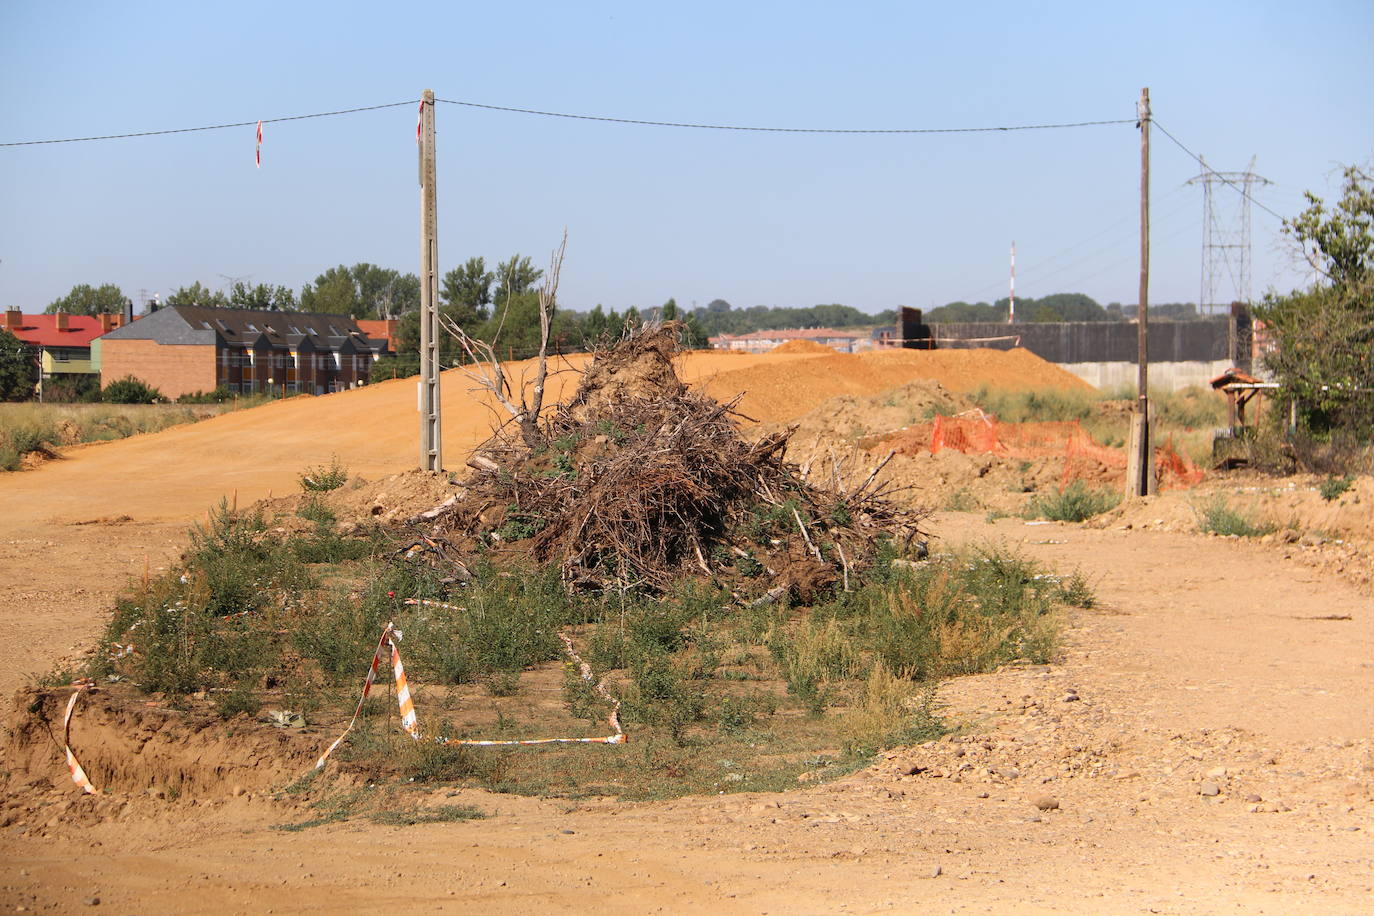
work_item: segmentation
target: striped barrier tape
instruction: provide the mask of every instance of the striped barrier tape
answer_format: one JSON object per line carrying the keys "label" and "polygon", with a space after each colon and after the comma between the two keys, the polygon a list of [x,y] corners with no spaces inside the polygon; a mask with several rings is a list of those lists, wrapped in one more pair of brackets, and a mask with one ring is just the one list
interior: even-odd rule
{"label": "striped barrier tape", "polygon": [[384,628],[373,656],[366,676],[361,695],[352,717],[346,729],[328,748],[319,758],[315,766],[316,770],[322,769],[328,758],[332,753],[344,740],[354,726],[372,686],[375,681],[381,658],[382,649],[389,641],[394,628],[393,623],[388,623]]}
{"label": "striped barrier tape", "polygon": [[87,682],[78,682],[72,686],[76,688],[70,696],[65,712],[63,726],[63,750],[66,758],[66,762],[73,782],[87,794],[97,794],[97,790],[89,780],[83,768],[77,759],[70,746],[70,725],[75,705],[79,696],[91,688],[91,684]]}
{"label": "striped barrier tape", "polygon": [[425,606],[441,608],[453,611],[464,612],[468,609],[464,607],[429,599],[408,598],[404,600],[404,604],[412,606]]}
{"label": "striped barrier tape", "polygon": [[[361,696],[353,716],[343,734],[331,744],[317,762],[315,769],[321,769],[331,754],[343,741],[353,727],[374,682],[380,665],[383,646],[390,645],[392,652],[392,665],[398,705],[403,729],[416,741],[426,740],[421,732],[398,646],[402,633],[389,623],[384,629],[366,676]],[[606,721],[614,733],[608,736],[590,737],[561,737],[537,739],[462,739],[437,736],[427,739],[441,745],[468,746],[522,746],[587,743],[596,744],[625,744],[628,739],[619,720],[620,702],[606,691],[604,679],[596,681],[590,668],[577,654],[569,638],[560,634],[567,653],[579,669],[581,676],[611,707]],[[410,599],[406,603],[418,602],[422,599]]]}

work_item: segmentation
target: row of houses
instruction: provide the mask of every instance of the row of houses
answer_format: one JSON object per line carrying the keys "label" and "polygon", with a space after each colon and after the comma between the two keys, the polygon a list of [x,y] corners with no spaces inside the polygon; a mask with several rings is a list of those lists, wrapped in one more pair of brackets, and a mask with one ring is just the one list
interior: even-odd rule
{"label": "row of houses", "polygon": [[59,380],[98,377],[104,384],[130,376],[149,384],[169,398],[223,388],[231,393],[326,394],[367,384],[373,362],[391,352],[397,321],[354,320],[345,315],[169,305],[134,320],[129,315],[26,315],[12,308],[5,313],[4,328],[35,349],[40,389]]}

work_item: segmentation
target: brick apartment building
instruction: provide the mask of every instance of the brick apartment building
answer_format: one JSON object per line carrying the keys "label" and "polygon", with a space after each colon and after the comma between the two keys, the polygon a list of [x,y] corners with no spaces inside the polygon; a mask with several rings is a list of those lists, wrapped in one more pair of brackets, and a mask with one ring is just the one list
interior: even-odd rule
{"label": "brick apartment building", "polygon": [[171,397],[223,388],[233,393],[266,392],[324,394],[367,383],[372,362],[385,351],[386,343],[369,338],[354,320],[345,315],[169,305],[94,340],[91,356],[105,384],[132,375]]}

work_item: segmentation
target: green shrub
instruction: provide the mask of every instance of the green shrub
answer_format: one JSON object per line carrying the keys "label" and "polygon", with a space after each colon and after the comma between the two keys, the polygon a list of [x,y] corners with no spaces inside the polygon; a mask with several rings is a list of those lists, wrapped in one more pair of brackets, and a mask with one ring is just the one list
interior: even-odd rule
{"label": "green shrub", "polygon": [[1200,531],[1204,533],[1212,533],[1222,536],[1257,537],[1272,533],[1277,527],[1270,523],[1256,523],[1241,512],[1231,507],[1223,496],[1218,495],[1203,508],[1199,524]]}
{"label": "green shrub", "polygon": [[629,665],[630,683],[621,709],[628,720],[641,722],[665,730],[674,742],[682,744],[686,727],[702,718],[705,707],[704,690],[696,683],[688,680],[676,666],[670,653],[660,648],[644,645],[636,654]]}
{"label": "green shrub", "polygon": [[1081,522],[1091,517],[1114,508],[1121,501],[1121,495],[1113,490],[1088,488],[1081,480],[1075,480],[1060,492],[1033,496],[1022,514],[1027,518],[1042,518],[1056,521]]}
{"label": "green shrub", "polygon": [[225,692],[220,694],[216,701],[216,709],[221,718],[228,719],[240,714],[253,715],[257,713],[259,706],[259,700],[251,682],[246,680]]}
{"label": "green shrub", "polygon": [[340,462],[337,455],[331,458],[331,463],[327,466],[322,465],[306,469],[298,478],[303,491],[310,492],[325,492],[337,489],[348,481],[348,471]]}
{"label": "green shrub", "polygon": [[299,517],[315,523],[318,527],[333,527],[338,519],[331,507],[318,497],[311,497],[304,500],[297,509],[295,514]]}
{"label": "green shrub", "polygon": [[208,608],[212,614],[225,615],[260,609],[271,599],[274,590],[300,591],[313,585],[313,580],[288,547],[266,532],[266,525],[260,512],[236,513],[229,508],[227,501],[222,499],[217,509],[211,512],[205,525],[196,524],[190,533],[191,548],[188,554],[189,575],[204,577],[209,591]]}
{"label": "green shrub", "polygon": [[158,390],[133,376],[129,375],[106,386],[102,394],[102,400],[108,403],[135,404],[149,404],[161,402],[166,400]]}
{"label": "green shrub", "polygon": [[863,638],[872,654],[897,676],[920,681],[992,670],[1000,665],[1020,658],[1042,663],[1052,658],[1057,642],[1058,618],[1055,612],[1062,604],[1064,594],[1059,581],[1028,560],[989,547],[931,559],[884,584],[864,587],[854,595],[848,612],[854,632]]}
{"label": "green shrub", "polygon": [[9,429],[7,435],[10,445],[18,455],[42,450],[57,444],[59,438],[55,427],[50,424],[24,424],[15,426]]}
{"label": "green shrub", "polygon": [[836,620],[832,619],[823,622],[812,619],[801,627],[796,634],[781,643],[780,661],[789,692],[798,697],[812,713],[819,714],[830,701],[832,683],[849,679],[856,671],[859,661],[854,645]]}
{"label": "green shrub", "polygon": [[841,724],[846,753],[856,757],[867,757],[886,747],[902,744],[917,744],[936,739],[947,730],[935,710],[935,692],[933,686],[916,684],[907,679],[895,676],[880,659],[871,667],[858,699]]}
{"label": "green shrub", "polygon": [[222,386],[216,388],[209,392],[198,391],[181,395],[176,398],[176,402],[180,404],[217,404],[229,402],[234,400],[239,396]]}
{"label": "green shrub", "polygon": [[1354,483],[1354,476],[1346,476],[1341,478],[1329,477],[1319,485],[1319,492],[1323,500],[1332,501],[1344,494]]}
{"label": "green shrub", "polygon": [[945,501],[944,509],[948,511],[967,512],[977,511],[980,507],[979,499],[967,487],[962,487],[949,494]]}

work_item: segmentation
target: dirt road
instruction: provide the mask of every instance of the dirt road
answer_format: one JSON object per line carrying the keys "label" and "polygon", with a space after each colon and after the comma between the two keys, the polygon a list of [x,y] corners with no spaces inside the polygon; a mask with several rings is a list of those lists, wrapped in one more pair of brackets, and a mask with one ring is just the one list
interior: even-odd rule
{"label": "dirt road", "polygon": [[948,716],[968,726],[968,737],[902,751],[842,783],[775,796],[730,796],[654,804],[523,799],[469,792],[443,802],[470,801],[492,816],[484,820],[403,828],[348,823],[283,834],[270,825],[301,819],[264,798],[133,799],[124,814],[94,829],[5,830],[0,899],[15,907],[77,909],[86,898],[141,913],[351,911],[390,905],[484,912],[915,912],[1357,912],[1374,892],[1374,703],[1374,620],[1367,600],[1337,582],[1322,582],[1259,546],[1182,534],[1091,530],[946,514],[935,525],[948,541],[1000,538],[1061,567],[1078,567],[1095,580],[1104,607],[1079,614],[1062,664],[963,679],[942,690]]}
{"label": "dirt road", "polygon": [[[387,907],[485,913],[578,912],[833,913],[837,912],[1350,913],[1363,911],[1374,892],[1374,616],[1367,596],[1284,555],[1294,549],[1166,531],[1103,530],[944,513],[932,525],[948,543],[1001,539],[1062,570],[1079,569],[1093,582],[1102,603],[1071,621],[1062,663],[952,681],[940,691],[946,715],[963,734],[895,753],[842,782],[776,795],[736,795],[642,804],[515,797],[443,790],[416,797],[432,803],[474,803],[488,818],[399,828],[352,820],[289,833],[272,828],[307,816],[256,793],[103,799],[110,817],[89,828],[71,823],[84,806],[54,755],[50,777],[5,800],[0,824],[0,907],[51,912],[106,910],[143,913],[352,912]],[[285,403],[267,425],[229,418],[107,447],[101,462],[72,460],[0,484],[0,584],[11,599],[0,607],[7,690],[88,640],[124,577],[175,555],[187,522],[238,482],[241,501],[294,488],[297,471],[338,451],[365,476],[393,469],[401,446],[359,420],[358,400],[342,399],[333,423],[347,443],[320,442]]]}

